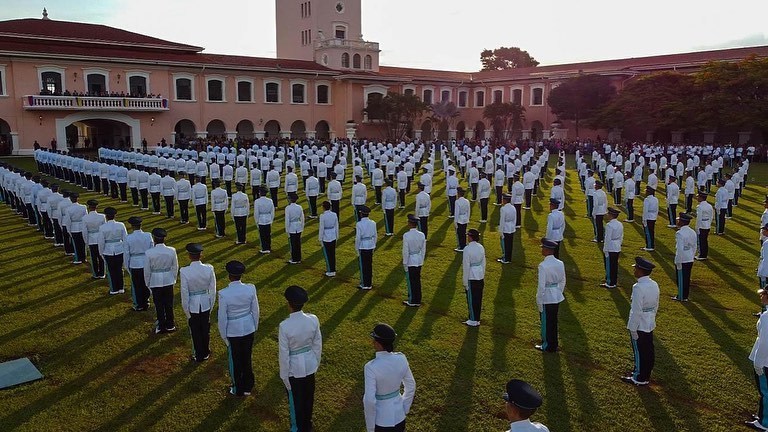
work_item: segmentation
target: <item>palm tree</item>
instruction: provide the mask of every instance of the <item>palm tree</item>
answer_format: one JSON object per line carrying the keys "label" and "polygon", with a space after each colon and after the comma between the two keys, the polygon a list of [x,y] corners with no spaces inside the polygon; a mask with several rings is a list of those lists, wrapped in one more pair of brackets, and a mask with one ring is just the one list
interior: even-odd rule
{"label": "palm tree", "polygon": [[493,127],[494,133],[496,139],[507,140],[512,136],[514,131],[522,129],[522,123],[524,119],[524,114],[525,108],[518,104],[510,102],[504,103],[500,102],[496,102],[486,106],[483,113],[483,117],[489,120],[492,127]]}
{"label": "palm tree", "polygon": [[460,113],[457,107],[453,102],[447,101],[441,101],[430,106],[430,116],[427,118],[433,123],[432,132],[433,136],[432,139],[436,139],[436,131],[441,125],[446,124],[448,130],[452,129],[456,118],[460,115]]}

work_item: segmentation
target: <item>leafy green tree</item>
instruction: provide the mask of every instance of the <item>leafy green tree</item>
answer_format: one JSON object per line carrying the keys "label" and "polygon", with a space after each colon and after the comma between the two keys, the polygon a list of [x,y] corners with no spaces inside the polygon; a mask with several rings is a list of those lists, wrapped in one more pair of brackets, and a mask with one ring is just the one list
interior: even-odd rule
{"label": "leafy green tree", "polygon": [[483,117],[488,120],[494,132],[494,138],[502,140],[510,139],[514,131],[522,129],[522,123],[524,119],[525,108],[520,105],[509,102],[495,102],[484,107]]}
{"label": "leafy green tree", "polygon": [[453,102],[447,101],[440,101],[430,106],[430,114],[429,119],[433,125],[432,129],[433,139],[435,138],[439,128],[443,125],[447,125],[447,129],[452,129],[456,118],[459,117],[460,113],[457,107]]}
{"label": "leafy green tree", "polygon": [[539,62],[532,57],[528,52],[517,47],[500,47],[493,50],[485,49],[481,52],[480,57],[483,71],[502,70],[518,68],[533,67],[538,66]]}
{"label": "leafy green tree", "polygon": [[389,140],[395,140],[402,139],[415,120],[423,115],[424,112],[428,110],[429,106],[421,101],[418,97],[412,94],[402,94],[393,92],[389,92],[386,96],[375,94],[369,98],[367,107],[363,111],[370,122],[379,126],[382,136]]}
{"label": "leafy green tree", "polygon": [[609,78],[601,75],[581,75],[565,81],[551,91],[548,97],[548,103],[552,111],[560,120],[570,120],[574,122],[577,137],[579,135],[581,121],[592,119],[616,94],[616,89],[612,86]]}

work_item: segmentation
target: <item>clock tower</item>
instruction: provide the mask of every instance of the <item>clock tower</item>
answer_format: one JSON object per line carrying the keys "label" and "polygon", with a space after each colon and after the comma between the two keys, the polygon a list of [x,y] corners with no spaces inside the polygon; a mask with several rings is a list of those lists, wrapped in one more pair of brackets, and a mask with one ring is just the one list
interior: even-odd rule
{"label": "clock tower", "polygon": [[379,43],[363,40],[361,24],[361,0],[276,0],[276,24],[277,58],[310,60],[333,69],[378,71],[379,63]]}

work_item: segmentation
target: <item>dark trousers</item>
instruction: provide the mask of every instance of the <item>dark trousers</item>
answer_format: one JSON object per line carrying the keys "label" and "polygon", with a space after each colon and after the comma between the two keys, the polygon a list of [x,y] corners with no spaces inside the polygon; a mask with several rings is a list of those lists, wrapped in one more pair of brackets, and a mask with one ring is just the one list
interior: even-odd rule
{"label": "dark trousers", "polygon": [[331,200],[331,211],[333,211],[338,217],[340,214],[340,201],[338,200]]}
{"label": "dark trousers", "polygon": [[595,237],[598,242],[604,242],[604,232],[605,228],[603,223],[604,215],[594,215],[595,233]]}
{"label": "dark trousers", "polygon": [[455,212],[455,204],[457,197],[457,196],[453,195],[455,196],[448,196],[449,206],[449,214],[450,216],[454,216]]}
{"label": "dark trousers", "polygon": [[497,186],[495,187],[496,197],[496,205],[500,205],[501,203],[502,196],[503,192],[503,186]]}
{"label": "dark trousers", "polygon": [[469,320],[474,321],[480,321],[484,284],[484,280],[468,280],[469,285],[466,291],[468,308],[469,316]]}
{"label": "dark trousers", "polygon": [[100,178],[101,187],[101,191],[105,196],[110,194],[109,193],[109,182],[108,178]]}
{"label": "dark trousers", "polygon": [[719,234],[723,234],[724,232],[726,220],[726,214],[727,210],[728,209],[725,208],[717,210],[716,223],[716,233]]}
{"label": "dark trousers", "polygon": [[291,257],[291,261],[296,262],[300,262],[302,258],[301,241],[301,232],[297,233],[289,233],[289,242]]}
{"label": "dark trousers", "polygon": [[400,207],[405,207],[405,199],[406,191],[403,189],[399,189],[398,192],[399,203]]}
{"label": "dark trousers", "polygon": [[422,266],[409,266],[406,271],[406,280],[408,299],[408,303],[415,304],[420,304],[422,295],[421,274]]}
{"label": "dark trousers", "polygon": [[609,252],[607,256],[604,257],[605,265],[605,283],[610,287],[615,287],[617,283],[618,263],[620,252]]}
{"label": "dark trousers", "polygon": [[675,225],[676,223],[676,216],[677,204],[669,204],[667,209],[668,211],[669,224],[671,225]]}
{"label": "dark trousers", "polygon": [[189,219],[189,213],[188,208],[189,200],[179,200],[180,218],[180,222],[185,223],[187,223]]}
{"label": "dark trousers", "polygon": [[481,219],[483,221],[487,221],[488,213],[488,204],[489,198],[482,198],[480,199]]}
{"label": "dark trousers", "polygon": [[320,193],[325,193],[326,183],[326,177],[318,177],[319,183],[319,189]]}
{"label": "dark trousers", "polygon": [[516,210],[516,227],[521,227],[522,219],[522,204],[513,204]]}
{"label": "dark trousers", "polygon": [[155,214],[160,212],[160,193],[158,192],[153,192],[151,193],[150,193],[152,201],[152,210]]}
{"label": "dark trousers", "polygon": [[655,249],[655,224],[656,220],[647,220],[644,229],[646,240],[646,248],[651,249]]}
{"label": "dark trousers", "polygon": [[329,242],[322,242],[322,248],[326,264],[326,272],[336,272],[336,240]]}
{"label": "dark trousers", "polygon": [[246,243],[246,230],[247,216],[234,216],[233,218],[236,231],[237,243]]}
{"label": "dark trousers", "polygon": [[256,186],[252,185],[251,190],[252,188],[252,193],[253,199],[254,201],[260,197],[260,186]]}
{"label": "dark trousers", "polygon": [[540,180],[538,177],[534,182],[534,186],[532,192],[533,195],[538,195]]}
{"label": "dark trousers", "polygon": [[634,199],[627,199],[626,203],[627,211],[627,220],[632,221],[634,220],[634,209],[633,205]]}
{"label": "dark trousers", "polygon": [[175,327],[173,305],[173,285],[158,287],[151,288],[153,301],[156,309],[158,328],[162,330],[168,330]]}
{"label": "dark trousers", "polygon": [[513,251],[514,237],[514,233],[503,233],[503,236],[501,240],[502,252],[502,257],[503,261],[507,262],[511,262],[512,253]]}
{"label": "dark trousers", "polygon": [[196,217],[198,222],[198,228],[207,228],[207,207],[205,204],[201,204],[195,206]]}
{"label": "dark trousers", "polygon": [[380,186],[376,186],[374,187],[375,195],[375,204],[380,204],[382,199],[382,187]]}
{"label": "dark trousers", "polygon": [[287,391],[289,403],[291,427],[290,431],[303,432],[313,432],[312,419],[315,389],[315,373],[302,378],[289,377],[289,382],[291,386],[291,390]]}
{"label": "dark trousers", "polygon": [[478,183],[472,183],[470,184],[471,192],[471,200],[474,201],[477,199],[477,195]]}
{"label": "dark trousers", "polygon": [[689,213],[689,215],[692,211],[692,206],[694,195],[692,194],[688,194],[685,199],[686,205],[686,213]]}
{"label": "dark trousers", "polygon": [[26,214],[28,221],[29,225],[36,225],[37,221],[37,216],[32,204],[31,203],[29,204],[25,204]]}
{"label": "dark trousers", "polygon": [[53,227],[52,222],[47,212],[42,212],[43,225],[44,237],[49,238],[53,236]]}
{"label": "dark trousers", "polygon": [[622,189],[624,188],[614,188],[614,201],[615,205],[620,205],[621,201],[622,193]]}
{"label": "dark trousers", "polygon": [[228,197],[230,197],[231,199],[232,193],[232,180],[225,180],[225,189],[227,193]]}
{"label": "dark trousers", "polygon": [[258,227],[261,246],[261,251],[271,251],[271,225],[263,225],[259,224]]}
{"label": "dark trousers", "polygon": [[174,217],[174,210],[175,206],[174,201],[174,196],[170,195],[171,196],[164,196],[165,205],[166,211],[166,215],[169,219]]}
{"label": "dark trousers", "polygon": [[698,239],[699,255],[698,253],[699,258],[708,258],[708,237],[711,229],[698,229]]}
{"label": "dark trousers", "polygon": [[677,296],[679,300],[684,300],[689,298],[690,285],[691,274],[692,270],[693,262],[688,262],[686,263],[681,263],[681,269],[676,269],[677,278],[677,282],[678,292]]}
{"label": "dark trousers", "polygon": [[141,201],[140,205],[141,209],[146,210],[148,209],[148,189],[139,189],[140,201]]}
{"label": "dark trousers", "polygon": [[587,217],[591,217],[593,207],[594,203],[594,199],[592,195],[587,195],[587,199],[586,203],[587,209]]}
{"label": "dark trousers", "polygon": [[120,198],[121,202],[127,202],[127,183],[118,183]]}
{"label": "dark trousers", "polygon": [[215,235],[220,236],[225,236],[225,229],[226,225],[225,220],[225,211],[214,211],[215,231]]}
{"label": "dark trousers", "polygon": [[110,195],[112,199],[118,199],[118,185],[116,181],[112,180],[109,181],[110,189]]}
{"label": "dark trousers", "polygon": [[456,224],[457,247],[458,249],[463,250],[466,245],[466,236],[467,224]]}
{"label": "dark trousers", "polygon": [[194,173],[187,173],[188,177],[188,181],[189,180],[191,184],[194,184],[196,179],[196,174]]}
{"label": "dark trousers", "polygon": [[636,381],[641,382],[649,381],[655,360],[655,356],[653,340],[653,332],[646,332],[638,331],[638,340],[631,339],[631,342],[634,354],[634,367],[632,376]]}
{"label": "dark trousers", "polygon": [[384,211],[384,215],[385,233],[393,233],[394,227],[394,209],[385,209]]}
{"label": "dark trousers", "polygon": [[274,187],[272,188],[270,188],[270,196],[275,208],[278,208],[278,188]]}
{"label": "dark trousers", "polygon": [[122,268],[123,270],[123,254],[120,254],[111,256],[104,255],[106,274],[109,284],[110,292],[117,292],[124,289]]}
{"label": "dark trousers", "polygon": [[132,201],[132,205],[134,206],[138,206],[139,204],[139,196],[138,189],[134,187],[130,188],[130,189]]}
{"label": "dark trousers", "polygon": [[74,254],[74,262],[82,262],[86,260],[85,245],[84,237],[82,232],[76,232],[71,234],[75,256]]}
{"label": "dark trousers", "polygon": [[406,420],[404,419],[403,421],[394,426],[388,427],[380,426],[376,425],[374,431],[375,432],[403,432],[407,429],[405,429],[406,424]]}
{"label": "dark trousers", "polygon": [[312,217],[316,217],[317,215],[317,196],[308,196],[309,209],[311,218]]}
{"label": "dark trousers", "polygon": [[418,229],[423,233],[424,233],[426,239],[428,236],[428,217],[419,217]]}
{"label": "dark trousers", "polygon": [[146,310],[149,305],[150,292],[146,285],[144,277],[144,268],[132,268],[128,270],[130,275],[133,305],[134,309],[140,310],[141,309]]}
{"label": "dark trousers", "polygon": [[525,189],[524,195],[525,199],[525,207],[530,209],[531,205],[533,189]]}
{"label": "dark trousers", "polygon": [[541,314],[541,328],[542,350],[553,352],[557,350],[558,346],[558,319],[559,303],[552,304],[544,304]]}
{"label": "dark trousers", "polygon": [[729,199],[728,201],[727,208],[727,215],[728,217],[732,217],[733,209],[733,199]]}
{"label": "dark trousers", "polygon": [[100,193],[101,191],[101,182],[102,184],[100,177],[96,175],[92,175],[93,188],[94,192]]}
{"label": "dark trousers", "polygon": [[372,275],[373,269],[372,267],[373,249],[359,249],[359,262],[361,277],[360,275],[361,280],[360,285],[363,287],[372,287]]}
{"label": "dark trousers", "polygon": [[245,393],[250,393],[254,385],[254,377],[252,367],[252,351],[254,339],[254,332],[248,335],[237,337],[228,337],[229,345],[228,349],[229,357],[229,370],[232,382],[233,390],[236,395],[241,396]]}
{"label": "dark trousers", "polygon": [[199,362],[204,360],[210,353],[209,345],[210,339],[210,310],[197,313],[191,313],[188,322],[189,327],[193,343],[194,355],[195,359]]}
{"label": "dark trousers", "polygon": [[105,274],[105,263],[103,257],[100,255],[97,243],[92,245],[88,245],[90,256],[90,262],[92,274],[93,278],[104,276]]}

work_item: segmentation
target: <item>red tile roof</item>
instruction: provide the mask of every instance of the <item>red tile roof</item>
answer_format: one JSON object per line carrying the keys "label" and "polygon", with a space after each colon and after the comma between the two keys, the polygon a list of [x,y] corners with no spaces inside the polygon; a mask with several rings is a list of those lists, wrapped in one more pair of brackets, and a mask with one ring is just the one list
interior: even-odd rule
{"label": "red tile roof", "polygon": [[403,77],[416,79],[433,80],[467,81],[468,83],[472,78],[472,73],[449,71],[409,68],[386,66],[380,66],[379,75]]}
{"label": "red tile roof", "polygon": [[103,25],[44,19],[35,19],[30,18],[0,21],[0,35],[8,37],[29,38],[41,38],[65,40],[93,43],[101,43],[127,45],[137,45],[152,48],[160,48],[196,52],[202,51],[204,48],[164,40]]}

